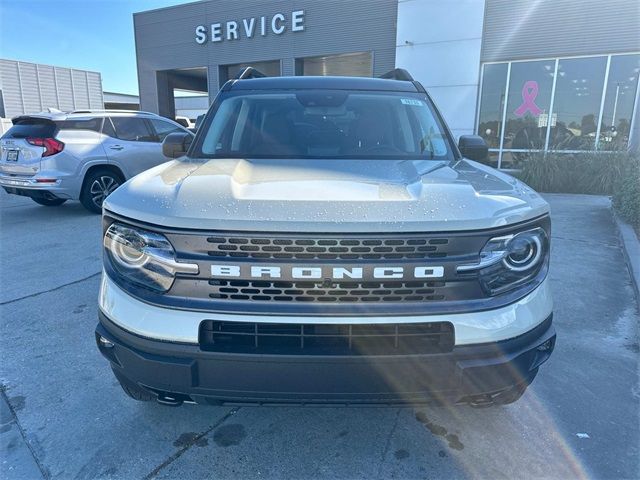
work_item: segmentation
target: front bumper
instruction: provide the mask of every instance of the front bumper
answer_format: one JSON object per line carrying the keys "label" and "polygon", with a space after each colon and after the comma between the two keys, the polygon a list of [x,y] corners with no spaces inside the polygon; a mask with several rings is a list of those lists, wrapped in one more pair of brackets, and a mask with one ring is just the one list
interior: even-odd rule
{"label": "front bumper", "polygon": [[455,330],[455,345],[465,345],[489,343],[514,338],[531,330],[552,313],[553,307],[551,291],[548,279],[525,297],[512,304],[496,309],[454,314],[441,314],[402,316],[394,316],[391,321],[389,315],[364,316],[320,316],[260,315],[212,313],[166,308],[144,302],[131,296],[103,272],[99,298],[99,308],[115,324],[125,330],[142,337],[169,342],[184,343],[198,345],[200,324],[204,321],[210,319],[234,322],[301,323],[318,324],[322,323],[335,324],[363,323],[372,324],[431,322],[451,322]]}
{"label": "front bumper", "polygon": [[265,404],[295,403],[302,404],[347,404],[354,405],[420,403],[435,401],[478,403],[477,398],[486,398],[532,382],[540,365],[548,359],[555,345],[555,334],[551,316],[528,332],[511,339],[474,345],[456,345],[450,353],[436,354],[374,356],[264,355],[206,352],[197,345],[148,339],[124,330],[100,312],[95,338],[101,352],[110,362],[117,375],[137,384],[162,398],[168,397],[194,401],[198,403]]}

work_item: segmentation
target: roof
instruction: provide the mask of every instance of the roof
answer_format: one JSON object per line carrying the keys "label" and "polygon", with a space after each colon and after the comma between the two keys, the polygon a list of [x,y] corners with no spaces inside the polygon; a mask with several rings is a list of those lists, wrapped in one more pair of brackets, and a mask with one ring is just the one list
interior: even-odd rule
{"label": "roof", "polygon": [[0,61],[16,64],[27,64],[42,67],[49,67],[53,68],[62,69],[72,70],[78,72],[84,72],[96,74],[101,76],[101,72],[93,70],[89,70],[81,68],[64,66],[59,65],[47,64],[43,63],[20,60],[5,58],[0,58]]}
{"label": "roof", "polygon": [[57,111],[54,109],[50,109],[53,111],[46,112],[46,111],[30,114],[18,115],[11,120],[15,121],[21,118],[41,118],[51,120],[62,120],[109,116],[133,116],[158,117],[158,115],[153,113],[141,111],[129,110],[89,110],[89,109],[66,112]]}
{"label": "roof", "polygon": [[256,90],[279,89],[322,89],[345,90],[388,91],[407,92],[420,92],[414,82],[376,78],[362,77],[312,76],[284,76],[278,77],[254,78],[230,81],[222,90]]}
{"label": "roof", "polygon": [[103,98],[106,103],[120,102],[125,103],[125,102],[130,103],[139,103],[139,95],[114,92],[103,91]]}

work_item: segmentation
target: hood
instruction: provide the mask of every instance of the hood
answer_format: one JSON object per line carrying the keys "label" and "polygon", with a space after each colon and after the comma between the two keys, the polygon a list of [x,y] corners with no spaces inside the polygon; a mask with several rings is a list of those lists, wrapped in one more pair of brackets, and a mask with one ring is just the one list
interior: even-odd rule
{"label": "hood", "polygon": [[109,196],[105,203],[106,209],[120,215],[153,224],[179,228],[236,231],[321,232],[429,232],[482,229],[502,226],[530,219],[548,212],[548,205],[535,191],[516,179],[486,166],[465,159],[456,163],[422,160],[283,160],[215,159],[198,162],[182,159],[162,164],[131,179]]}

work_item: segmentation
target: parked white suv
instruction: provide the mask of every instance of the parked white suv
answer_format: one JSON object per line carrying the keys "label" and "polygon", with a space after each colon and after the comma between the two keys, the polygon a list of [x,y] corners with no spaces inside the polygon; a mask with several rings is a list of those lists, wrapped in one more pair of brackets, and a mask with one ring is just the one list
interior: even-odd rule
{"label": "parked white suv", "polygon": [[109,111],[76,111],[68,113],[56,112],[20,116],[13,119],[13,125],[0,139],[0,184],[8,193],[27,196],[39,204],[47,206],[58,206],[69,200],[80,200],[89,211],[100,213],[104,199],[127,179],[168,160],[163,154],[161,143],[168,134],[178,132],[191,135],[187,130],[175,122],[151,113],[113,110]]}
{"label": "parked white suv", "polygon": [[550,220],[548,203],[523,183],[477,162],[488,154],[482,138],[462,135],[457,146],[424,88],[401,70],[387,75],[396,79],[332,77],[246,78],[255,75],[250,69],[224,85],[194,139],[183,133],[173,133],[164,140],[165,155],[178,158],[128,181],[106,200],[103,213],[104,257],[96,341],[128,396],[174,405],[187,401],[210,403],[333,403],[358,405],[448,401],[479,406],[510,403],[519,398],[553,350],[555,342],[549,281]]}

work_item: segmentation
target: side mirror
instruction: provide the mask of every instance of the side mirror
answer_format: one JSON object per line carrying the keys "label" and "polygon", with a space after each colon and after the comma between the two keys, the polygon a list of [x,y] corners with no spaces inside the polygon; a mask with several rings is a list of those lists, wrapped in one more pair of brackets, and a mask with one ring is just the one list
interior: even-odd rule
{"label": "side mirror", "polygon": [[475,135],[462,135],[459,139],[458,147],[463,157],[480,162],[486,162],[488,155],[488,147],[485,141],[482,137]]}
{"label": "side mirror", "polygon": [[177,158],[186,154],[193,140],[194,136],[193,134],[185,132],[175,132],[167,135],[162,143],[162,149],[163,155],[169,158]]}

